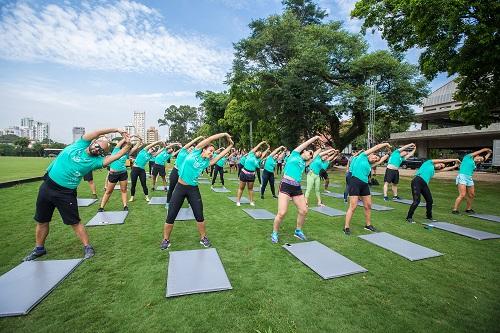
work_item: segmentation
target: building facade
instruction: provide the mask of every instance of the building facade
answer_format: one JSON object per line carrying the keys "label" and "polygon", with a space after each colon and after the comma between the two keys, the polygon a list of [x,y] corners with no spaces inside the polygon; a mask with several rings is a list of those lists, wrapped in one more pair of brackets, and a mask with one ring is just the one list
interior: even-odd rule
{"label": "building facade", "polygon": [[135,134],[139,136],[141,139],[145,140],[146,138],[145,118],[145,112],[134,112],[133,121],[133,125],[135,128],[136,133]]}
{"label": "building facade", "polygon": [[136,130],[135,126],[131,125],[128,125],[124,127],[125,130],[130,136],[135,135],[136,135]]}
{"label": "building facade", "polygon": [[489,126],[479,130],[472,126],[465,126],[462,122],[450,119],[450,112],[461,108],[461,103],[454,100],[453,96],[456,90],[456,82],[450,81],[432,93],[428,98],[424,100],[422,112],[416,114],[416,121],[421,123],[421,129],[416,131],[409,131],[397,133],[392,133],[390,137],[390,142],[396,145],[401,145],[414,142],[417,146],[417,156],[424,158],[429,158],[431,154],[431,150],[451,150],[459,153],[466,152],[480,148],[486,147],[493,148],[493,140],[500,139],[500,123],[494,123]]}
{"label": "building facade", "polygon": [[85,133],[85,128],[83,127],[73,127],[72,132],[73,142],[74,142],[80,139]]}
{"label": "building facade", "polygon": [[158,130],[154,127],[150,127],[147,129],[146,138],[146,143],[151,143],[155,142],[159,140],[159,135]]}

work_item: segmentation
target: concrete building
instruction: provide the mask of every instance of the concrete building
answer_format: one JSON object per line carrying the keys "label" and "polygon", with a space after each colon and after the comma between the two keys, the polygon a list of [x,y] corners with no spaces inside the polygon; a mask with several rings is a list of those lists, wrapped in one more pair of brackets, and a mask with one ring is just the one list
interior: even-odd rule
{"label": "concrete building", "polygon": [[130,136],[135,135],[136,135],[136,130],[135,126],[131,125],[128,125],[124,127],[125,130]]}
{"label": "concrete building", "polygon": [[390,142],[396,145],[401,145],[413,142],[417,145],[417,156],[425,158],[432,157],[429,152],[434,149],[441,149],[452,150],[458,152],[470,151],[479,148],[487,147],[492,148],[494,140],[500,139],[500,123],[494,123],[485,128],[478,130],[473,126],[465,126],[459,121],[450,119],[449,112],[461,108],[461,103],[454,100],[453,96],[456,90],[456,82],[450,81],[432,93],[428,98],[424,100],[422,112],[415,115],[417,122],[421,123],[421,129],[416,131],[411,131],[396,133],[392,133],[390,137]]}
{"label": "concrete building", "polygon": [[73,141],[71,142],[74,142],[80,139],[85,133],[85,128],[83,127],[73,127],[72,131]]}
{"label": "concrete building", "polygon": [[133,120],[133,124],[135,128],[136,133],[134,133],[144,140],[146,137],[145,118],[145,112],[134,112]]}
{"label": "concrete building", "polygon": [[159,135],[158,130],[154,127],[150,127],[147,129],[146,138],[146,143],[151,143],[155,142],[159,140]]}
{"label": "concrete building", "polygon": [[49,123],[35,122],[34,129],[34,140],[41,142],[45,139],[49,139],[50,137],[50,127]]}
{"label": "concrete building", "polygon": [[21,118],[21,126],[24,127],[33,127],[34,123],[34,122],[33,118],[27,117],[23,118]]}

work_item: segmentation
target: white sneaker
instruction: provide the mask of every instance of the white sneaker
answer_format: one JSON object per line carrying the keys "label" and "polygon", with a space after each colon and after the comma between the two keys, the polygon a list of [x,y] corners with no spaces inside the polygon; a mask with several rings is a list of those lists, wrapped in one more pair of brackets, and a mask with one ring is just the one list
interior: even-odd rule
{"label": "white sneaker", "polygon": [[238,207],[242,205],[240,204],[242,203],[238,202],[236,204]]}
{"label": "white sneaker", "polygon": [[134,196],[131,196],[129,200],[129,202],[133,202],[134,200]]}
{"label": "white sneaker", "polygon": [[250,206],[255,206],[255,202],[250,202]]}
{"label": "white sneaker", "polygon": [[145,199],[148,203],[150,200],[150,199],[146,194]]}
{"label": "white sneaker", "polygon": [[211,190],[214,190],[214,188],[215,187],[211,186]]}

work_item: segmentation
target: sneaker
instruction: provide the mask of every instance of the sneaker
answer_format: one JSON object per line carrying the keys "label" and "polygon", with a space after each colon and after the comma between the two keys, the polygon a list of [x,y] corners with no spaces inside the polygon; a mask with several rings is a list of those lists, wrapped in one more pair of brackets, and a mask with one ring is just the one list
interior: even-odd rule
{"label": "sneaker", "polygon": [[92,199],[98,199],[98,198],[97,194],[93,194],[91,195]]}
{"label": "sneaker", "polygon": [[212,189],[210,190],[214,190],[213,184],[210,188]]}
{"label": "sneaker", "polygon": [[255,206],[255,202],[250,202],[250,206]]}
{"label": "sneaker", "polygon": [[364,229],[365,227],[365,229],[370,231],[374,232],[378,231],[371,225],[365,225]]}
{"label": "sneaker", "polygon": [[97,211],[98,212],[104,212],[104,208],[100,207]]}
{"label": "sneaker", "polygon": [[324,192],[327,193],[331,193],[331,191],[326,189],[325,190]]}
{"label": "sneaker", "polygon": [[168,249],[169,248],[171,244],[169,240],[167,240],[163,239],[161,243],[160,248],[162,250]]}
{"label": "sneaker", "polygon": [[389,198],[386,196],[384,196],[383,199],[385,201],[389,201]]}
{"label": "sneaker", "polygon": [[238,202],[237,201],[236,206],[240,207],[242,205],[240,204],[242,203]]}
{"label": "sneaker", "polygon": [[394,195],[392,199],[395,200],[401,200],[401,197],[396,195],[395,197]]}
{"label": "sneaker", "polygon": [[452,210],[452,212],[450,213],[457,215],[459,215],[459,211],[457,210]]}
{"label": "sneaker", "polygon": [[128,206],[124,206],[123,209],[123,211],[128,211],[128,209],[129,211]]}
{"label": "sneaker", "polygon": [[303,230],[297,229],[296,229],[294,233],[294,236],[299,239],[303,241],[307,240],[306,236],[305,235],[302,231]]}
{"label": "sneaker", "polygon": [[427,223],[434,223],[438,221],[432,218],[427,218],[425,219]]}
{"label": "sneaker", "polygon": [[84,247],[84,259],[88,259],[92,258],[95,254],[95,252],[92,246],[90,245],[88,245]]}
{"label": "sneaker", "polygon": [[155,191],[155,187],[153,187],[152,186],[151,191]]}
{"label": "sneaker", "polygon": [[261,199],[264,200],[264,196],[262,195],[261,194]]}
{"label": "sneaker", "polygon": [[274,231],[273,231],[271,235],[271,239],[272,243],[276,244],[276,242],[277,244],[279,240],[278,233]]}
{"label": "sneaker", "polygon": [[145,198],[146,202],[149,202],[150,200],[149,196],[146,195]]}
{"label": "sneaker", "polygon": [[475,214],[475,211],[473,209],[469,209],[464,211],[466,212],[464,213],[471,214]]}
{"label": "sneaker", "polygon": [[45,249],[46,248],[41,249],[37,249],[36,247],[22,260],[25,261],[31,261],[36,259],[46,254],[47,253]]}
{"label": "sneaker", "polygon": [[343,228],[343,231],[345,235],[350,235],[351,234],[350,229],[351,228]]}
{"label": "sneaker", "polygon": [[200,244],[204,246],[206,248],[211,247],[212,244],[211,243],[207,237],[206,236],[201,239],[200,240]]}
{"label": "sneaker", "polygon": [[277,199],[279,198],[275,195],[273,195],[274,200],[275,199]]}
{"label": "sneaker", "polygon": [[406,222],[411,223],[409,224],[413,224],[416,222],[411,218],[406,218]]}
{"label": "sneaker", "polygon": [[134,200],[134,196],[131,196],[129,200],[129,202],[133,202]]}

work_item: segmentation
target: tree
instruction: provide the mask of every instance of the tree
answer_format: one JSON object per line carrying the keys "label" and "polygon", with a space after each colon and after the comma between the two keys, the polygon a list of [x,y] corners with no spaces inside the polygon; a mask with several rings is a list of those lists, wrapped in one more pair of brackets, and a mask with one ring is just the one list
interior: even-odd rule
{"label": "tree", "polygon": [[198,129],[199,124],[198,115],[198,109],[195,107],[184,105],[178,106],[172,105],[165,110],[164,119],[158,119],[159,126],[169,125],[170,133],[170,141],[185,142],[191,138]]}
{"label": "tree", "polygon": [[[343,148],[365,131],[368,115],[369,79],[379,77],[377,84],[376,112],[391,120],[406,119],[414,115],[410,105],[417,104],[428,93],[426,80],[419,76],[417,67],[403,61],[401,55],[385,51],[367,52],[367,45],[360,35],[344,31],[340,22],[323,23],[316,15],[317,11],[309,11],[302,7],[312,5],[311,1],[285,1],[285,12],[281,15],[275,15],[251,22],[251,35],[235,44],[235,58],[229,78],[231,101],[228,106],[233,108],[233,114],[240,114],[238,121],[251,120],[256,124],[257,133],[274,134],[277,141],[292,147],[303,138],[324,133],[338,148]],[[350,128],[341,128],[341,120],[351,117]],[[313,13],[311,18],[299,16],[297,13]],[[224,121],[229,121],[226,110]]]}
{"label": "tree", "polygon": [[43,157],[44,147],[41,143],[37,142],[33,144],[32,148],[33,152],[35,152],[38,156]]}
{"label": "tree", "polygon": [[0,143],[8,143],[12,144],[21,137],[18,136],[13,134],[7,134],[5,135],[1,135],[0,138]]}
{"label": "tree", "polygon": [[488,125],[497,119],[500,106],[500,85],[499,81],[500,67],[500,2],[484,0],[445,0],[414,1],[400,0],[359,0],[350,15],[364,20],[362,31],[366,33],[366,28],[379,29],[383,37],[394,50],[401,52],[417,47],[423,49],[419,59],[420,68],[428,80],[435,78],[439,72],[447,72],[449,76],[458,74],[458,86],[455,99],[462,102],[462,108],[451,114],[453,118],[479,127]]}
{"label": "tree", "polygon": [[21,148],[21,150],[23,150],[27,148],[29,146],[30,142],[28,138],[22,137],[20,137],[13,143],[17,146]]}

